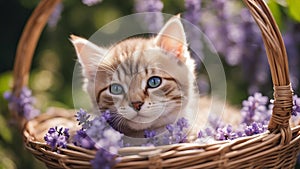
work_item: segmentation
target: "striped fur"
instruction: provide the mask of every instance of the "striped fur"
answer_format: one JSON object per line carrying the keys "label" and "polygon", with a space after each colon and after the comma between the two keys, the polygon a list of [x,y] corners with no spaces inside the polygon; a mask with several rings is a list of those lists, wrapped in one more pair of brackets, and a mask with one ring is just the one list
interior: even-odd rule
{"label": "striped fur", "polygon": [[[112,114],[112,121],[109,123],[116,129],[128,136],[143,137],[143,131],[150,128],[162,133],[165,129],[165,125],[173,123],[180,117],[185,117],[189,119],[191,124],[197,119],[198,105],[198,93],[196,90],[194,70],[194,62],[187,50],[186,41],[184,31],[179,18],[172,17],[157,36],[149,39],[139,38],[133,38],[122,41],[114,45],[107,49],[99,47],[84,39],[72,35],[71,38],[77,52],[78,57],[83,69],[83,74],[86,78],[86,88],[97,108],[102,111],[110,110]],[[147,87],[147,82],[149,78],[155,76],[159,76],[162,80],[161,85],[156,88],[151,88]],[[121,84],[124,90],[124,94],[118,95],[112,94],[109,89],[112,83]],[[133,102],[142,102],[141,110],[137,111],[131,106]]]}

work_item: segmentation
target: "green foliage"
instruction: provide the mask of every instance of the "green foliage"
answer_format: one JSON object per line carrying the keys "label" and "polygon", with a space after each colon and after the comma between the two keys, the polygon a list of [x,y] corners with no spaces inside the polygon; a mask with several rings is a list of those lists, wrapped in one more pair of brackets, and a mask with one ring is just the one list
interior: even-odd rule
{"label": "green foliage", "polygon": [[288,10],[290,17],[299,22],[300,22],[300,11],[299,13],[300,5],[300,1],[298,0],[286,0],[288,6]]}
{"label": "green foliage", "polygon": [[274,0],[269,0],[268,3],[268,5],[272,13],[272,14],[274,17],[277,23],[280,28],[282,27],[282,14],[280,10],[280,5]]}
{"label": "green foliage", "polygon": [[9,85],[11,82],[12,77],[10,72],[8,72],[0,74],[0,96],[1,94],[0,101],[0,105],[4,105],[0,107],[0,127],[0,139],[6,142],[11,142],[12,138],[12,135],[9,126],[8,127],[6,121],[5,116],[9,115],[8,114],[7,111],[7,103],[2,96],[3,96],[4,92],[8,90],[9,89]]}
{"label": "green foliage", "polygon": [[1,123],[0,128],[0,132],[1,130],[0,136],[3,140],[3,141],[7,142],[11,142],[12,140],[12,135],[10,131],[9,126],[7,126],[7,124],[3,116],[1,114],[0,117],[0,125]]}

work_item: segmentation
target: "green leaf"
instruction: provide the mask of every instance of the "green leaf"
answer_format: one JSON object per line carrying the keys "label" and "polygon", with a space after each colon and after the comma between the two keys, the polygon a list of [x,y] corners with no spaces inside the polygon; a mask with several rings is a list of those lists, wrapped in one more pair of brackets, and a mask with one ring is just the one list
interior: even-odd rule
{"label": "green leaf", "polygon": [[271,11],[273,16],[274,16],[275,19],[277,24],[279,27],[280,29],[282,26],[282,20],[281,15],[282,17],[279,4],[274,0],[269,0],[268,3],[268,5]]}
{"label": "green leaf", "polygon": [[11,142],[12,140],[12,134],[8,126],[7,125],[7,124],[4,118],[2,118],[4,117],[0,115],[0,125],[1,123],[0,128],[1,133],[0,131],[0,137],[7,142]]}
{"label": "green leaf", "polygon": [[9,90],[11,85],[12,79],[12,73],[10,72],[6,72],[1,74],[0,75],[0,85],[1,83],[0,88],[0,93],[4,93],[5,91]]}
{"label": "green leaf", "polygon": [[292,18],[299,22],[300,22],[300,11],[299,13],[300,5],[300,1],[298,0],[287,0],[287,2],[289,14]]}

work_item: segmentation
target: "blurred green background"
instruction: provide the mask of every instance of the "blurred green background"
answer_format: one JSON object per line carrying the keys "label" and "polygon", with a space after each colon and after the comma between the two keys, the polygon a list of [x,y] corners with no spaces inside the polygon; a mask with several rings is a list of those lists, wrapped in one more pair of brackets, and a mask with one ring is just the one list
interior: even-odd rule
{"label": "blurred green background", "polygon": [[[33,59],[29,86],[33,91],[37,101],[36,106],[43,110],[50,106],[56,106],[69,108],[73,107],[71,86],[73,69],[76,60],[76,56],[73,48],[68,39],[70,34],[75,34],[85,37],[89,37],[97,30],[104,25],[122,16],[133,14],[135,1],[131,0],[124,1],[120,0],[104,0],[99,4],[90,7],[85,5],[79,0],[63,0],[64,6],[59,20],[56,26],[52,27],[47,26],[42,33]],[[6,1],[2,0],[0,3],[1,8],[0,12],[0,16],[2,23],[0,27],[1,41],[0,49],[1,53],[0,70],[0,95],[2,96],[4,92],[10,89],[12,82],[12,71],[16,47],[27,19],[39,1],[37,0],[12,0]],[[24,149],[20,132],[16,130],[10,117],[7,107],[7,102],[0,96],[0,169],[23,168],[43,168],[44,166],[39,161],[34,159],[32,155]],[[236,105],[240,105],[241,101],[248,96],[247,87],[247,82],[241,78],[234,75],[241,70],[239,66],[230,66],[224,62],[229,87],[228,92],[229,102]],[[299,13],[300,4],[298,0],[289,0],[290,5],[287,7],[282,6],[280,2],[270,1],[270,6],[277,21],[282,29],[284,18],[291,18],[292,22],[296,23],[300,20]],[[175,14],[185,11],[184,0],[176,1],[171,1],[163,0],[164,5],[163,12],[166,13]],[[270,82],[261,89],[266,95],[271,96],[272,94]]]}

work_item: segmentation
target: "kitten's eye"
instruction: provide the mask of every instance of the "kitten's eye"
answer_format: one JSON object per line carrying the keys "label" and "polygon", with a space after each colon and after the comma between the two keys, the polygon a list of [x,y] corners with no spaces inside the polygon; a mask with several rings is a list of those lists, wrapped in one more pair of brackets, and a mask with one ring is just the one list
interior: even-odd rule
{"label": "kitten's eye", "polygon": [[154,76],[152,78],[151,76],[148,80],[147,84],[149,88],[155,88],[159,86],[160,86],[161,82],[162,81],[160,77]]}
{"label": "kitten's eye", "polygon": [[114,83],[115,84],[111,84],[110,87],[110,93],[111,93],[115,95],[119,95],[123,93],[123,88],[120,84]]}

